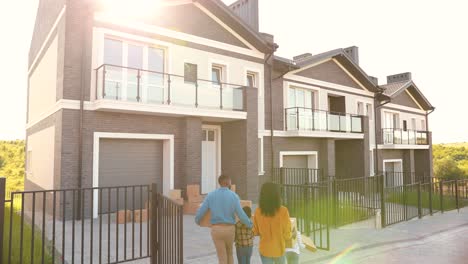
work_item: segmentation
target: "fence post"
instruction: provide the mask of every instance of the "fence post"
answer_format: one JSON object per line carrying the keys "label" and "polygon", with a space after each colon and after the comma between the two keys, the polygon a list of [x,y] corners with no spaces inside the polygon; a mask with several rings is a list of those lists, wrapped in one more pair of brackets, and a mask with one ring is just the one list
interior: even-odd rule
{"label": "fence post", "polygon": [[431,217],[433,214],[433,205],[432,200],[433,200],[432,196],[433,188],[433,183],[432,178],[429,178],[429,188],[430,186],[429,191],[429,210]]}
{"label": "fence post", "polygon": [[331,188],[333,199],[333,208],[334,224],[335,228],[338,227],[338,217],[339,199],[339,194],[337,190],[337,185],[335,177],[331,178]]}
{"label": "fence post", "polygon": [[6,190],[5,191],[6,184],[6,178],[4,177],[0,177],[0,261],[4,260],[3,259],[3,252],[4,230],[5,204],[5,200]]}
{"label": "fence post", "polygon": [[385,198],[384,194],[385,194],[384,184],[385,180],[384,181],[384,176],[383,173],[380,177],[379,186],[380,194],[380,198],[381,216],[381,225],[383,229],[386,225],[386,215],[385,202]]}
{"label": "fence post", "polygon": [[444,212],[443,203],[443,180],[442,178],[439,182],[439,186],[440,198],[440,208],[442,214]]}
{"label": "fence post", "polygon": [[418,182],[418,187],[417,191],[418,199],[418,218],[422,218],[422,203],[421,199],[422,201],[421,194],[421,182]]}
{"label": "fence post", "polygon": [[458,186],[458,179],[456,179],[455,182],[455,189],[456,205],[456,206],[458,213],[460,208],[459,205],[459,201]]}
{"label": "fence post", "polygon": [[157,224],[158,226],[157,220],[158,213],[157,206],[158,208],[157,186],[155,183],[151,184],[151,189],[150,210],[151,210],[150,215],[150,229],[151,243],[151,247],[150,254],[151,258],[150,260],[151,264],[155,264],[159,263],[158,260],[160,254],[158,254],[159,252],[159,246],[157,235],[158,235]]}

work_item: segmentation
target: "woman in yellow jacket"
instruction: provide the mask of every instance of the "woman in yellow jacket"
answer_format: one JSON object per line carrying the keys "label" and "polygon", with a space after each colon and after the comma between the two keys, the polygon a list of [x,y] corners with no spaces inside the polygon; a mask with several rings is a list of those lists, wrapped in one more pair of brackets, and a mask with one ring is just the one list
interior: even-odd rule
{"label": "woman in yellow jacket", "polygon": [[285,255],[286,241],[291,240],[291,224],[288,209],[281,205],[281,200],[279,186],[273,183],[266,183],[262,185],[259,201],[259,208],[256,209],[253,220],[254,226],[254,234],[260,236],[259,248],[261,259],[263,264],[285,264],[286,260]]}

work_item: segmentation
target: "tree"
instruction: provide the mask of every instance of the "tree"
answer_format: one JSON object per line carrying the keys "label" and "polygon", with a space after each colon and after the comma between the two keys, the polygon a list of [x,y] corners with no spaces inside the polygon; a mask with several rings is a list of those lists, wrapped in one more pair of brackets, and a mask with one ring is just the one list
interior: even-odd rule
{"label": "tree", "polygon": [[446,157],[438,160],[435,160],[434,165],[434,172],[435,176],[441,178],[449,180],[450,179],[454,179],[463,177],[464,175],[463,171],[459,168],[456,162],[450,157]]}
{"label": "tree", "polygon": [[5,161],[4,161],[3,157],[0,156],[0,169],[2,169],[4,165]]}

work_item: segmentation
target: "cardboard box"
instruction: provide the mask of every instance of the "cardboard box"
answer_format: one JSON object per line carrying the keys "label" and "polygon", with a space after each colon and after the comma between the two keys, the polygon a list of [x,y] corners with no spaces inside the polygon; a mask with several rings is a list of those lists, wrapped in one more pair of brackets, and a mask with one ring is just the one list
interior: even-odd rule
{"label": "cardboard box", "polygon": [[144,209],[142,210],[136,210],[134,211],[133,220],[135,223],[139,223],[141,218],[141,222],[146,222],[148,219],[148,210]]}
{"label": "cardboard box", "polygon": [[202,218],[199,225],[202,227],[210,227],[212,226],[210,222],[211,218],[211,213],[209,209]]}
{"label": "cardboard box", "polygon": [[191,197],[199,197],[200,195],[200,185],[196,184],[192,184],[194,185],[187,185],[187,198],[190,200]]}
{"label": "cardboard box", "polygon": [[197,211],[200,206],[200,203],[184,203],[183,210],[185,215],[186,214],[191,215],[195,215]]}
{"label": "cardboard box", "polygon": [[181,190],[179,189],[173,189],[175,190],[170,190],[169,193],[169,198],[173,200],[175,200],[181,198]]}
{"label": "cardboard box", "polygon": [[303,236],[301,238],[304,245],[305,245],[306,249],[312,252],[316,252],[317,250],[317,249],[313,241],[309,237]]}
{"label": "cardboard box", "polygon": [[203,196],[199,196],[191,197],[189,195],[188,200],[188,202],[191,203],[202,203],[204,198]]}
{"label": "cardboard box", "polygon": [[178,199],[173,199],[174,202],[179,205],[184,205],[184,201],[183,198],[176,198]]}
{"label": "cardboard box", "polygon": [[133,221],[132,220],[132,215],[130,210],[124,211],[126,210],[119,210],[117,213],[117,222],[118,224],[122,224]]}

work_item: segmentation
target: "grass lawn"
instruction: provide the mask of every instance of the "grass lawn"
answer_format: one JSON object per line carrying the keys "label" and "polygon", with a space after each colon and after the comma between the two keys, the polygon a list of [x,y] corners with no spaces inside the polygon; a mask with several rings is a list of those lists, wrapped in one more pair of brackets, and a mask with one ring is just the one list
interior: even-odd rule
{"label": "grass lawn", "polygon": [[[386,198],[386,202],[394,203],[403,204],[410,206],[418,207],[418,193],[414,191],[409,191],[411,192],[406,192],[406,203],[403,199],[403,193],[392,193]],[[443,207],[444,211],[447,211],[456,209],[456,200],[454,196],[443,195]],[[421,192],[421,204],[422,208],[430,208],[430,203],[429,192]],[[440,197],[439,193],[432,193],[432,205],[434,210],[441,210]],[[463,199],[459,199],[459,206],[460,208],[468,206],[468,201]]]}
{"label": "grass lawn", "polygon": [[[13,243],[11,253],[11,263],[20,263],[20,239],[21,219],[20,215],[14,213],[13,216],[12,239]],[[31,252],[32,230],[30,225],[24,222],[23,229],[23,263],[31,263]],[[5,219],[3,243],[4,243],[3,252],[4,252],[3,257],[2,263],[8,263],[9,241],[10,219],[10,206],[7,204],[5,208]],[[36,231],[34,237],[34,263],[41,263],[42,253],[42,248],[41,233]],[[50,248],[45,247],[44,258],[44,263],[52,263],[52,258],[50,253]]]}
{"label": "grass lawn", "polygon": [[291,216],[299,218],[307,218],[316,223],[325,225],[327,224],[340,226],[368,219],[370,215],[373,215],[373,210],[356,206],[351,203],[340,203],[336,211],[334,209],[333,203],[325,200],[317,201],[312,201],[304,202],[295,200],[294,205],[288,204],[285,205],[288,209]]}

